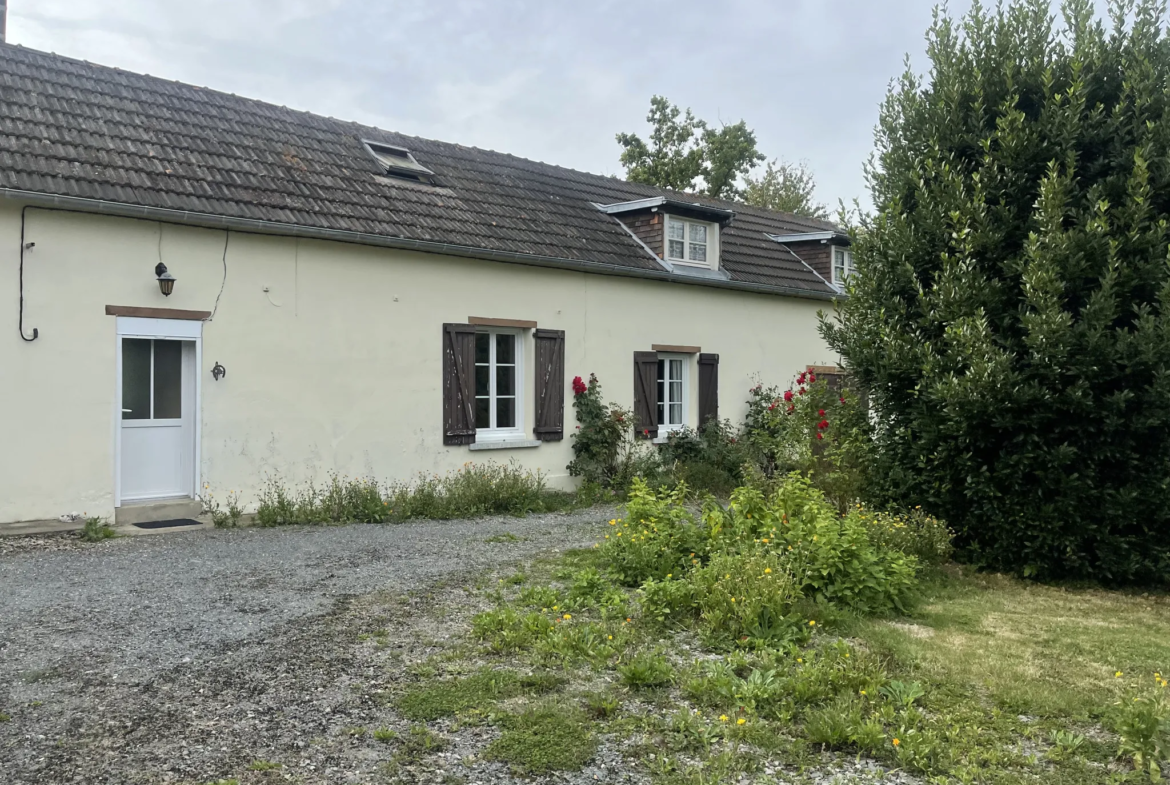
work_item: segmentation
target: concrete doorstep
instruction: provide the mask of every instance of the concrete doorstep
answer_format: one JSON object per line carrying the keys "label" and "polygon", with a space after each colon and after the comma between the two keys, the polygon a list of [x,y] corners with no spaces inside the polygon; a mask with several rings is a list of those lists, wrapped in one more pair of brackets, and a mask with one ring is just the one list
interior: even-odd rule
{"label": "concrete doorstep", "polygon": [[[157,502],[133,503],[124,505],[116,510],[112,526],[119,535],[148,535],[195,531],[213,528],[210,516],[203,514],[201,502],[192,498]],[[84,527],[85,519],[80,517],[73,520],[50,519],[7,523],[0,523],[0,536],[22,536],[80,531]],[[200,525],[155,529],[140,529],[133,524],[170,520],[189,519],[200,521]]]}

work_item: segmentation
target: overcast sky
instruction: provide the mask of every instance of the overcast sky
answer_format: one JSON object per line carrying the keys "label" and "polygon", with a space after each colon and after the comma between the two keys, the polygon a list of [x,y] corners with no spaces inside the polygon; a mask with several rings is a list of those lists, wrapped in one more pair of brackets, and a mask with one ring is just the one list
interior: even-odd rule
{"label": "overcast sky", "polygon": [[717,2],[629,0],[414,0],[9,0],[9,42],[416,135],[491,149],[601,174],[622,174],[615,133],[632,130],[644,136],[650,96],[660,94],[711,122],[747,120],[766,156],[808,162],[818,178],[818,198],[831,206],[866,195],[861,167],[872,147],[872,132],[889,80],[900,73],[907,53],[920,71],[933,0],[721,0]]}

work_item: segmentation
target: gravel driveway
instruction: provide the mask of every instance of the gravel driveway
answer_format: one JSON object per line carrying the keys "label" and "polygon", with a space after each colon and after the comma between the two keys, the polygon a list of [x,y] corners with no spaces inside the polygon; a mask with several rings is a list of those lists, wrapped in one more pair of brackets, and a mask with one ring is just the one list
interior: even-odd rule
{"label": "gravel driveway", "polygon": [[[231,776],[249,782],[353,783],[375,781],[377,754],[348,743],[347,729],[380,719],[376,688],[394,679],[356,641],[375,639],[406,664],[443,649],[442,631],[411,626],[433,603],[427,591],[441,595],[441,584],[545,552],[591,544],[610,510],[596,509],[579,513],[396,525],[203,531],[119,539],[92,546],[46,540],[45,548],[0,547],[0,721],[0,765],[6,783],[201,783]],[[278,773],[240,775],[249,762],[267,758],[288,761]]]}

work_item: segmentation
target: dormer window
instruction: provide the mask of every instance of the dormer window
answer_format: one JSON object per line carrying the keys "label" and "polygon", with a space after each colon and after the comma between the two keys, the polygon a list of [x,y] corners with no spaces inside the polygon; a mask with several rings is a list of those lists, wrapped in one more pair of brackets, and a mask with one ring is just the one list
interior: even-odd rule
{"label": "dormer window", "polygon": [[837,286],[843,288],[849,278],[854,272],[854,266],[852,253],[849,249],[838,246],[833,246],[832,251],[832,260],[833,258],[832,271],[833,283]]}
{"label": "dormer window", "polygon": [[363,144],[369,152],[385,169],[386,176],[435,185],[434,172],[418,163],[408,149],[375,142],[363,140]]}
{"label": "dormer window", "polygon": [[665,257],[669,263],[699,266],[711,268],[716,267],[718,258],[717,246],[718,224],[679,218],[671,215],[666,215],[666,240]]}

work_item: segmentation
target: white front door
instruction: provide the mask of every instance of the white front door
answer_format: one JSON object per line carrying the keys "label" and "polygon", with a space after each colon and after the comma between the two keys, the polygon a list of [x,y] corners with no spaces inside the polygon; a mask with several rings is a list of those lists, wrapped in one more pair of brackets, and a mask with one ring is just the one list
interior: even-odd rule
{"label": "white front door", "polygon": [[119,329],[120,396],[119,445],[119,503],[195,496],[197,340],[174,337],[139,336],[126,334]]}

